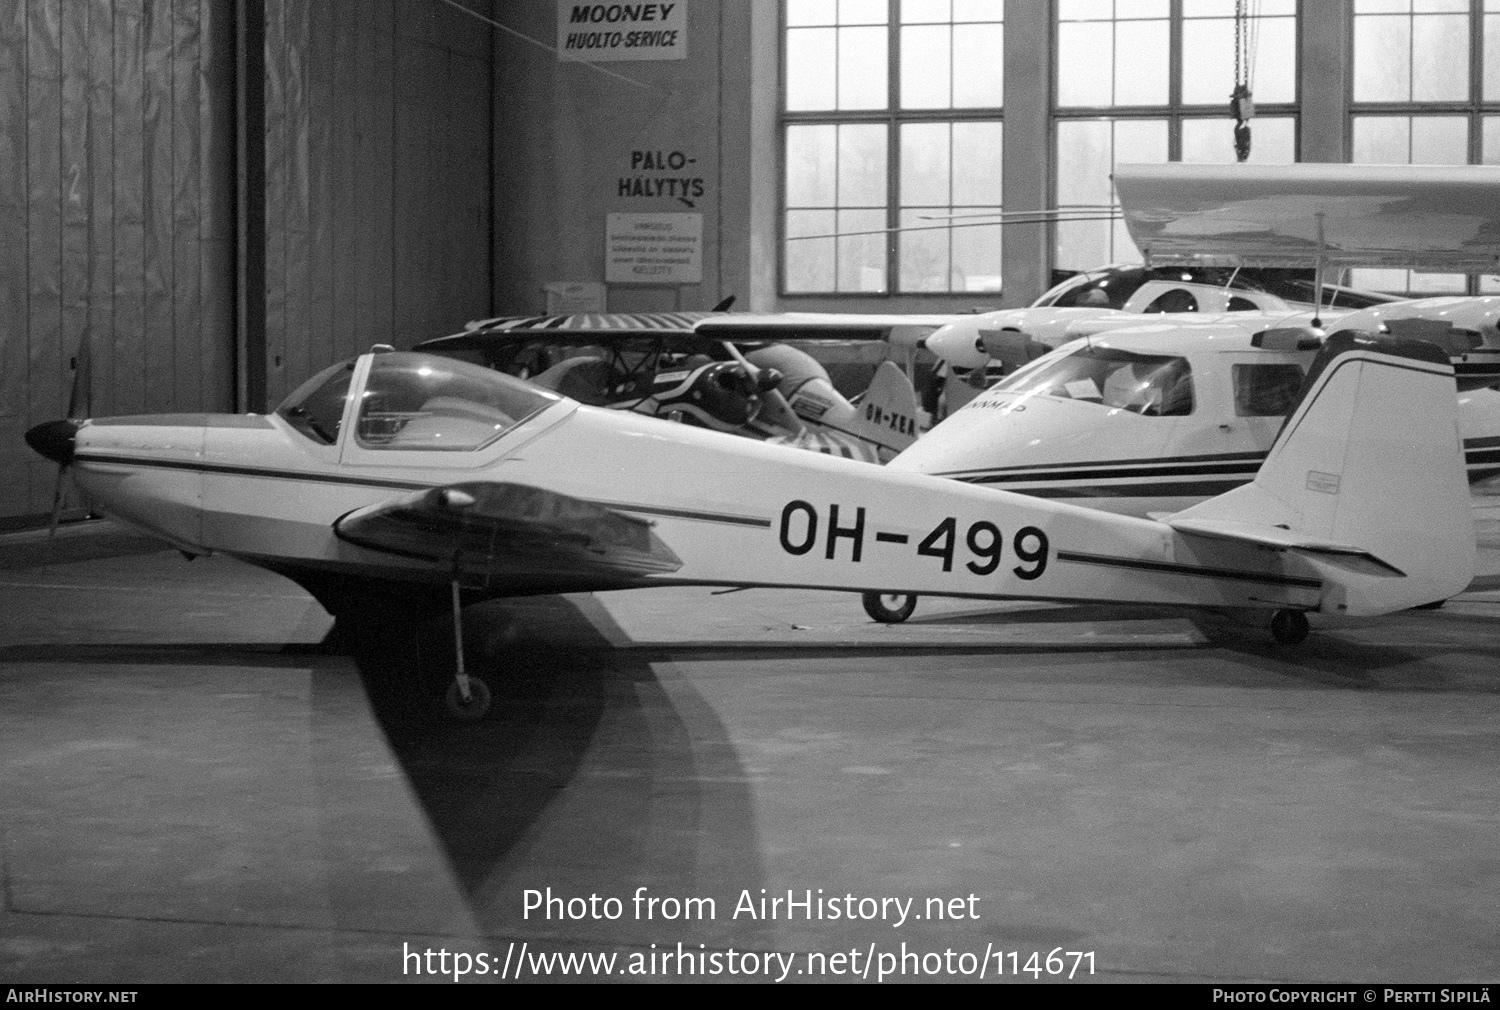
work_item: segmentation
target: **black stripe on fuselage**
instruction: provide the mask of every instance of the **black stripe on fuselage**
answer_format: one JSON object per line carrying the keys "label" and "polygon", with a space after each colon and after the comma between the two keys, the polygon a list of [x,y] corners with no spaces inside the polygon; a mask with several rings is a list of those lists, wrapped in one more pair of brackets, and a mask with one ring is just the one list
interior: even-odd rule
{"label": "black stripe on fuselage", "polygon": [[1057,560],[1077,563],[1188,576],[1224,579],[1298,588],[1321,589],[1321,580],[1309,578],[1252,573],[1248,572],[1115,557],[1060,550],[1056,554]]}
{"label": "black stripe on fuselage", "polygon": [[1172,464],[1227,464],[1233,462],[1254,463],[1256,468],[1267,457],[1265,451],[1160,457],[1131,460],[1115,459],[1020,465],[1003,467],[988,467],[939,472],[935,475],[968,480],[967,475],[1008,473],[1012,472],[1111,467],[1154,467]]}
{"label": "black stripe on fuselage", "polygon": [[[196,472],[363,487],[373,487],[400,490],[424,490],[445,484],[349,475],[323,474],[297,470],[285,470],[185,461],[119,456],[86,452],[75,454],[75,461],[181,470]],[[619,502],[593,500],[593,504],[629,512],[733,525],[769,528],[772,524],[769,519]]]}

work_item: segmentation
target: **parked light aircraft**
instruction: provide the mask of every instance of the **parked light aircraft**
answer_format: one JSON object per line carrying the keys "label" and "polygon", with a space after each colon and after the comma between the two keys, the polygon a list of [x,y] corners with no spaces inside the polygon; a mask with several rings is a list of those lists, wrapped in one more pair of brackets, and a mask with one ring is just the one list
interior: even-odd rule
{"label": "parked light aircraft", "polygon": [[[717,430],[872,462],[887,462],[918,435],[920,408],[908,374],[918,340],[938,324],[927,317],[791,314],[766,316],[712,313],[624,313],[502,318],[471,323],[464,332],[423,342],[414,348],[473,361],[535,382],[586,404],[629,410]],[[906,374],[890,358],[909,362]]]}
{"label": "parked light aircraft", "polygon": [[[1352,312],[1345,304],[1281,317],[1245,311],[1154,324],[1120,312],[1059,309],[1035,310],[1036,332],[995,328],[995,317],[975,317],[928,337],[926,345],[975,367],[993,358],[1016,370],[897,459],[894,465],[1132,514],[1173,511],[1253,479],[1323,335],[1315,320],[1331,329],[1376,330],[1435,340],[1450,354],[1457,376],[1459,410],[1470,479],[1478,481],[1500,474],[1500,394],[1482,387],[1500,382],[1500,298],[1446,298],[1382,302]],[[1474,266],[1495,259],[1497,228],[1479,226],[1492,211],[1472,207],[1480,192],[1497,193],[1500,177],[1493,168],[1434,172],[1360,166],[1300,166],[1254,172],[1245,204],[1246,176],[1233,167],[1127,166],[1120,170],[1127,180],[1143,174],[1151,185],[1120,187],[1127,218],[1147,225],[1135,238],[1143,249],[1170,247],[1172,261],[1197,271],[1199,262],[1311,266],[1317,253],[1336,265]],[[904,620],[916,601],[889,595],[866,597],[866,610],[878,620]],[[1455,223],[1463,241],[1436,237],[1443,222]],[[1384,423],[1399,428],[1410,414],[1401,407]],[[1046,341],[1090,336],[1051,352]],[[1304,236],[1310,229],[1322,240],[1309,248]],[[1192,185],[1178,185],[1178,173],[1186,173]],[[1278,192],[1299,209],[1289,213]],[[1346,201],[1345,188],[1363,197]]]}
{"label": "parked light aircraft", "polygon": [[[336,616],[360,613],[394,621],[451,607],[458,638],[462,599],[672,585],[803,587],[862,592],[887,590],[991,599],[1082,600],[1250,608],[1269,614],[1277,639],[1295,642],[1307,633],[1306,612],[1377,614],[1446,598],[1470,583],[1476,547],[1457,437],[1452,368],[1443,352],[1421,341],[1343,336],[1326,343],[1290,419],[1252,483],[1157,522],[764,443],[626,412],[592,408],[526,381],[464,362],[421,353],[370,353],[315,375],[270,415],[173,415],[48,422],[26,433],[32,448],[66,467],[95,509],[164,538],[188,553],[223,552],[294,578]],[[483,715],[490,692],[463,669],[461,648],[448,706],[459,717]],[[1380,422],[1398,407],[1412,416],[1398,437]]]}

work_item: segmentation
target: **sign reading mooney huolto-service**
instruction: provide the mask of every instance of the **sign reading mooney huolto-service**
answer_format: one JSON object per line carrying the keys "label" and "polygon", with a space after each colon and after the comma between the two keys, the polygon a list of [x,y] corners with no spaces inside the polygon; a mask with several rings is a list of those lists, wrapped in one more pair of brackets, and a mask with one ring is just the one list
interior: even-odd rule
{"label": "sign reading mooney huolto-service", "polygon": [[678,60],[687,57],[686,0],[650,3],[581,3],[574,0],[558,0],[558,51],[560,60],[594,62],[638,60]]}
{"label": "sign reading mooney huolto-service", "polygon": [[648,284],[671,285],[702,283],[702,241],[703,215],[694,213],[609,213],[607,217],[606,244],[606,282],[614,284]]}

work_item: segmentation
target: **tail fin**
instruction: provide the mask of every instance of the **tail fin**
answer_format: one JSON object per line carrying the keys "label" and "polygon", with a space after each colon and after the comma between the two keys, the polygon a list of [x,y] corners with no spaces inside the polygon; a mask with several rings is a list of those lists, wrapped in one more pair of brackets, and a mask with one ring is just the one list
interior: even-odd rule
{"label": "tail fin", "polygon": [[1316,357],[1298,398],[1254,482],[1166,518],[1167,523],[1184,534],[1246,541],[1302,555],[1324,579],[1321,611],[1354,614],[1378,614],[1444,599],[1466,588],[1474,574],[1475,536],[1457,421],[1452,367],[1445,352],[1429,342],[1346,332],[1330,337]]}
{"label": "tail fin", "polygon": [[911,381],[893,362],[887,361],[880,365],[857,406],[858,414],[851,419],[847,430],[863,439],[894,452],[900,452],[912,444],[918,436],[919,403]]}

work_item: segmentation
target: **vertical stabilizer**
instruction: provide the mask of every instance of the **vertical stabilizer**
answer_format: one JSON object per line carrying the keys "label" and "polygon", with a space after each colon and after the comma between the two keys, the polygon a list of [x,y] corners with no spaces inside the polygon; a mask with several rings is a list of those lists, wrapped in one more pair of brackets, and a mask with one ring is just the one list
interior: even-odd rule
{"label": "vertical stabilizer", "polygon": [[1343,332],[1329,338],[1314,361],[1298,398],[1254,482],[1169,517],[1166,521],[1183,534],[1254,541],[1273,549],[1295,551],[1316,567],[1325,581],[1321,611],[1355,614],[1381,613],[1444,599],[1464,589],[1472,579],[1475,553],[1474,529],[1456,415],[1452,367],[1444,351],[1425,341]]}

